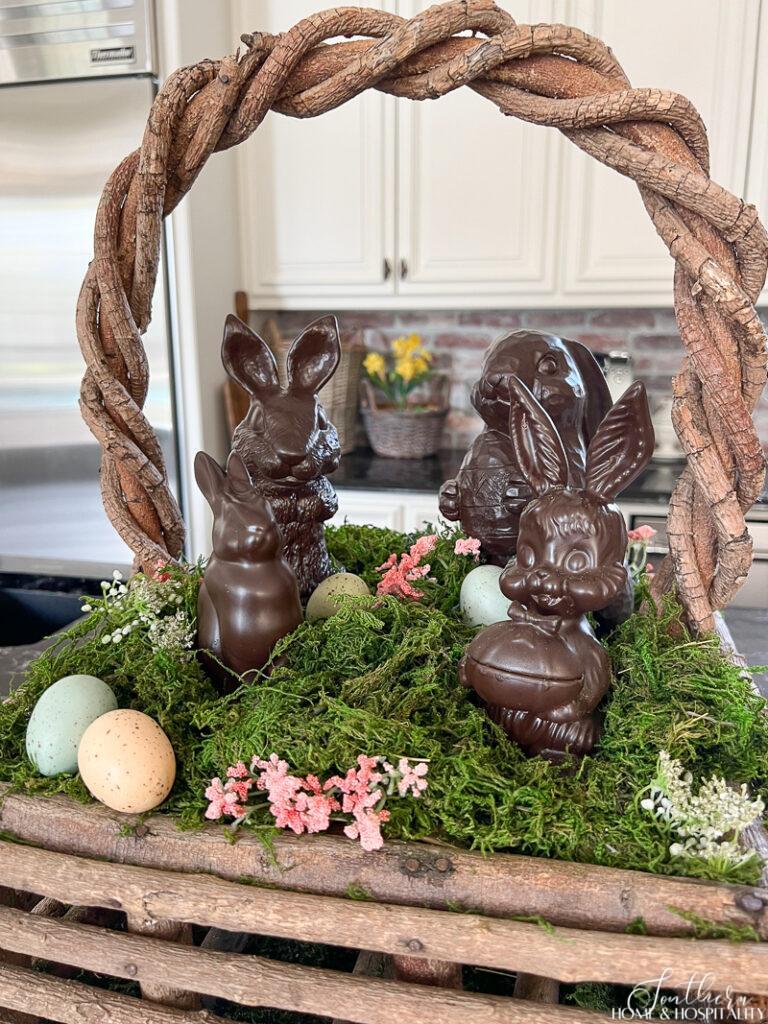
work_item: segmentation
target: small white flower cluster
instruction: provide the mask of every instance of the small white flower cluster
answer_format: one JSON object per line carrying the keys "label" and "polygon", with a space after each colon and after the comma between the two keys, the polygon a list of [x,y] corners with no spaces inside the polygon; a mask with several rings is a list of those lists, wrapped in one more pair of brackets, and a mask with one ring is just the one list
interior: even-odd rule
{"label": "small white flower cluster", "polygon": [[108,616],[112,613],[134,612],[135,617],[102,636],[102,645],[116,644],[135,630],[145,629],[149,635],[153,649],[157,651],[163,650],[181,657],[188,657],[195,640],[195,627],[181,606],[183,602],[182,584],[172,580],[160,582],[138,575],[128,584],[124,583],[122,573],[115,569],[111,581],[102,581],[101,588],[103,597],[97,608],[87,603],[81,607],[84,612],[102,611]]}
{"label": "small white flower cluster", "polygon": [[[100,585],[105,603],[119,603],[123,596],[127,593],[128,589],[125,583],[123,583],[123,574],[118,570],[113,570],[112,581],[102,581]],[[82,612],[90,612],[94,610],[93,606],[89,603],[82,604]]]}
{"label": "small white flower cluster", "polygon": [[188,656],[195,640],[195,631],[194,627],[183,610],[178,610],[173,614],[156,620],[150,623],[149,628],[153,649],[162,650],[181,656]]}
{"label": "small white flower cluster", "polygon": [[700,858],[706,860],[719,859],[735,866],[750,859],[755,854],[739,846],[738,839],[743,829],[763,813],[765,805],[761,798],[751,799],[744,783],[738,788],[731,788],[723,778],[713,776],[701,784],[697,794],[693,793],[691,772],[684,772],[680,761],[672,758],[668,752],[662,751],[659,757],[657,775],[650,788],[650,796],[641,801],[641,806],[669,825],[680,840],[671,844],[669,852],[674,857]]}

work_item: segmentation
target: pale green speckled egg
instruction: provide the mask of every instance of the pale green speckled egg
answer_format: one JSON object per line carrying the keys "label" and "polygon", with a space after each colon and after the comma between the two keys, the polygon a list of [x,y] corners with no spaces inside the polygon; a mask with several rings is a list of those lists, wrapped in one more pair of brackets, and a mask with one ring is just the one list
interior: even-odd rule
{"label": "pale green speckled egg", "polygon": [[499,578],[504,569],[498,566],[489,564],[478,566],[470,571],[462,582],[460,593],[460,606],[463,618],[467,624],[475,626],[487,626],[505,619],[510,602],[500,590]]}
{"label": "pale green speckled egg", "polygon": [[53,776],[66,772],[73,773],[77,771],[78,749],[82,736],[90,725],[102,715],[117,708],[117,701],[113,692],[107,684],[95,676],[78,674],[64,677],[52,685],[42,694],[34,708],[28,724],[26,736],[26,750],[30,759],[43,776]]}
{"label": "pale green speckled egg", "polygon": [[306,609],[306,620],[310,622],[330,617],[338,610],[338,599],[340,595],[359,596],[365,596],[370,595],[370,589],[363,579],[354,574],[343,572],[328,577],[320,583],[310,597]]}

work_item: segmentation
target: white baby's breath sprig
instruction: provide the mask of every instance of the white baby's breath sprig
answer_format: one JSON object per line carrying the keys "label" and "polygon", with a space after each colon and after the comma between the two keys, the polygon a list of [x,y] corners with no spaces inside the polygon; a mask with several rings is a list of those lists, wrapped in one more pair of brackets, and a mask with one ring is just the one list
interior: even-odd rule
{"label": "white baby's breath sprig", "polygon": [[194,627],[183,610],[178,610],[174,614],[155,620],[149,627],[151,642],[154,650],[171,653],[181,660],[187,660],[190,656],[190,649],[194,646],[195,634]]}
{"label": "white baby's breath sprig", "polygon": [[172,579],[155,580],[139,574],[126,583],[121,572],[114,569],[111,580],[101,582],[102,597],[98,600],[90,600],[82,606],[82,611],[103,617],[107,629],[100,639],[103,645],[118,644],[133,632],[144,633],[155,652],[164,651],[186,661],[195,642],[195,625],[184,607],[184,582]]}
{"label": "white baby's breath sprig", "polygon": [[693,792],[693,778],[690,772],[684,770],[680,761],[671,757],[667,751],[662,751],[659,756],[656,775],[649,788],[649,795],[640,801],[640,806],[668,825],[676,840],[668,847],[671,857],[698,858],[738,866],[754,857],[754,851],[745,851],[739,844],[738,839],[743,829],[762,814],[765,808],[764,801],[759,797],[752,799],[745,784],[735,787],[728,784],[725,779],[714,775],[701,783],[697,792]]}

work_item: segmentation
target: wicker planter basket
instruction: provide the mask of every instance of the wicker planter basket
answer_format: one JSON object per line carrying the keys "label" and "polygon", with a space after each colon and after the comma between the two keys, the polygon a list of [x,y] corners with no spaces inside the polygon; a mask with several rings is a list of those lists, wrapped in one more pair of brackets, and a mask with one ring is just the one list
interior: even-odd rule
{"label": "wicker planter basket", "polygon": [[433,393],[428,407],[417,409],[399,409],[377,403],[376,390],[368,379],[364,379],[361,384],[363,420],[371,447],[377,455],[391,458],[418,459],[433,455],[439,450],[445,424],[449,410],[449,382],[445,376],[435,377]]}

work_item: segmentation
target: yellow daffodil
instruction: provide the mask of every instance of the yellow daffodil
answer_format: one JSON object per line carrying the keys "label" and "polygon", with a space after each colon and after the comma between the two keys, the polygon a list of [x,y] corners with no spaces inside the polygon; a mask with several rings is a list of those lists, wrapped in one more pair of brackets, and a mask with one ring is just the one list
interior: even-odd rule
{"label": "yellow daffodil", "polygon": [[368,374],[372,377],[377,377],[383,381],[386,374],[386,362],[383,354],[372,352],[365,357],[363,365]]}
{"label": "yellow daffodil", "polygon": [[410,356],[406,355],[395,360],[395,372],[406,384],[410,382],[416,374],[415,366],[415,362]]}
{"label": "yellow daffodil", "polygon": [[421,346],[421,337],[417,334],[412,334],[407,336],[402,336],[392,341],[392,348],[394,355],[398,358],[403,358],[408,356]]}
{"label": "yellow daffodil", "polygon": [[429,354],[425,352],[421,352],[412,357],[413,375],[415,377],[425,373],[429,368]]}
{"label": "yellow daffodil", "polygon": [[[393,359],[379,352],[369,352],[362,361],[368,376],[397,408],[407,408],[409,393],[431,375],[432,355],[424,348],[420,335],[410,334],[393,339],[390,346]],[[393,372],[389,369],[393,364]]]}

